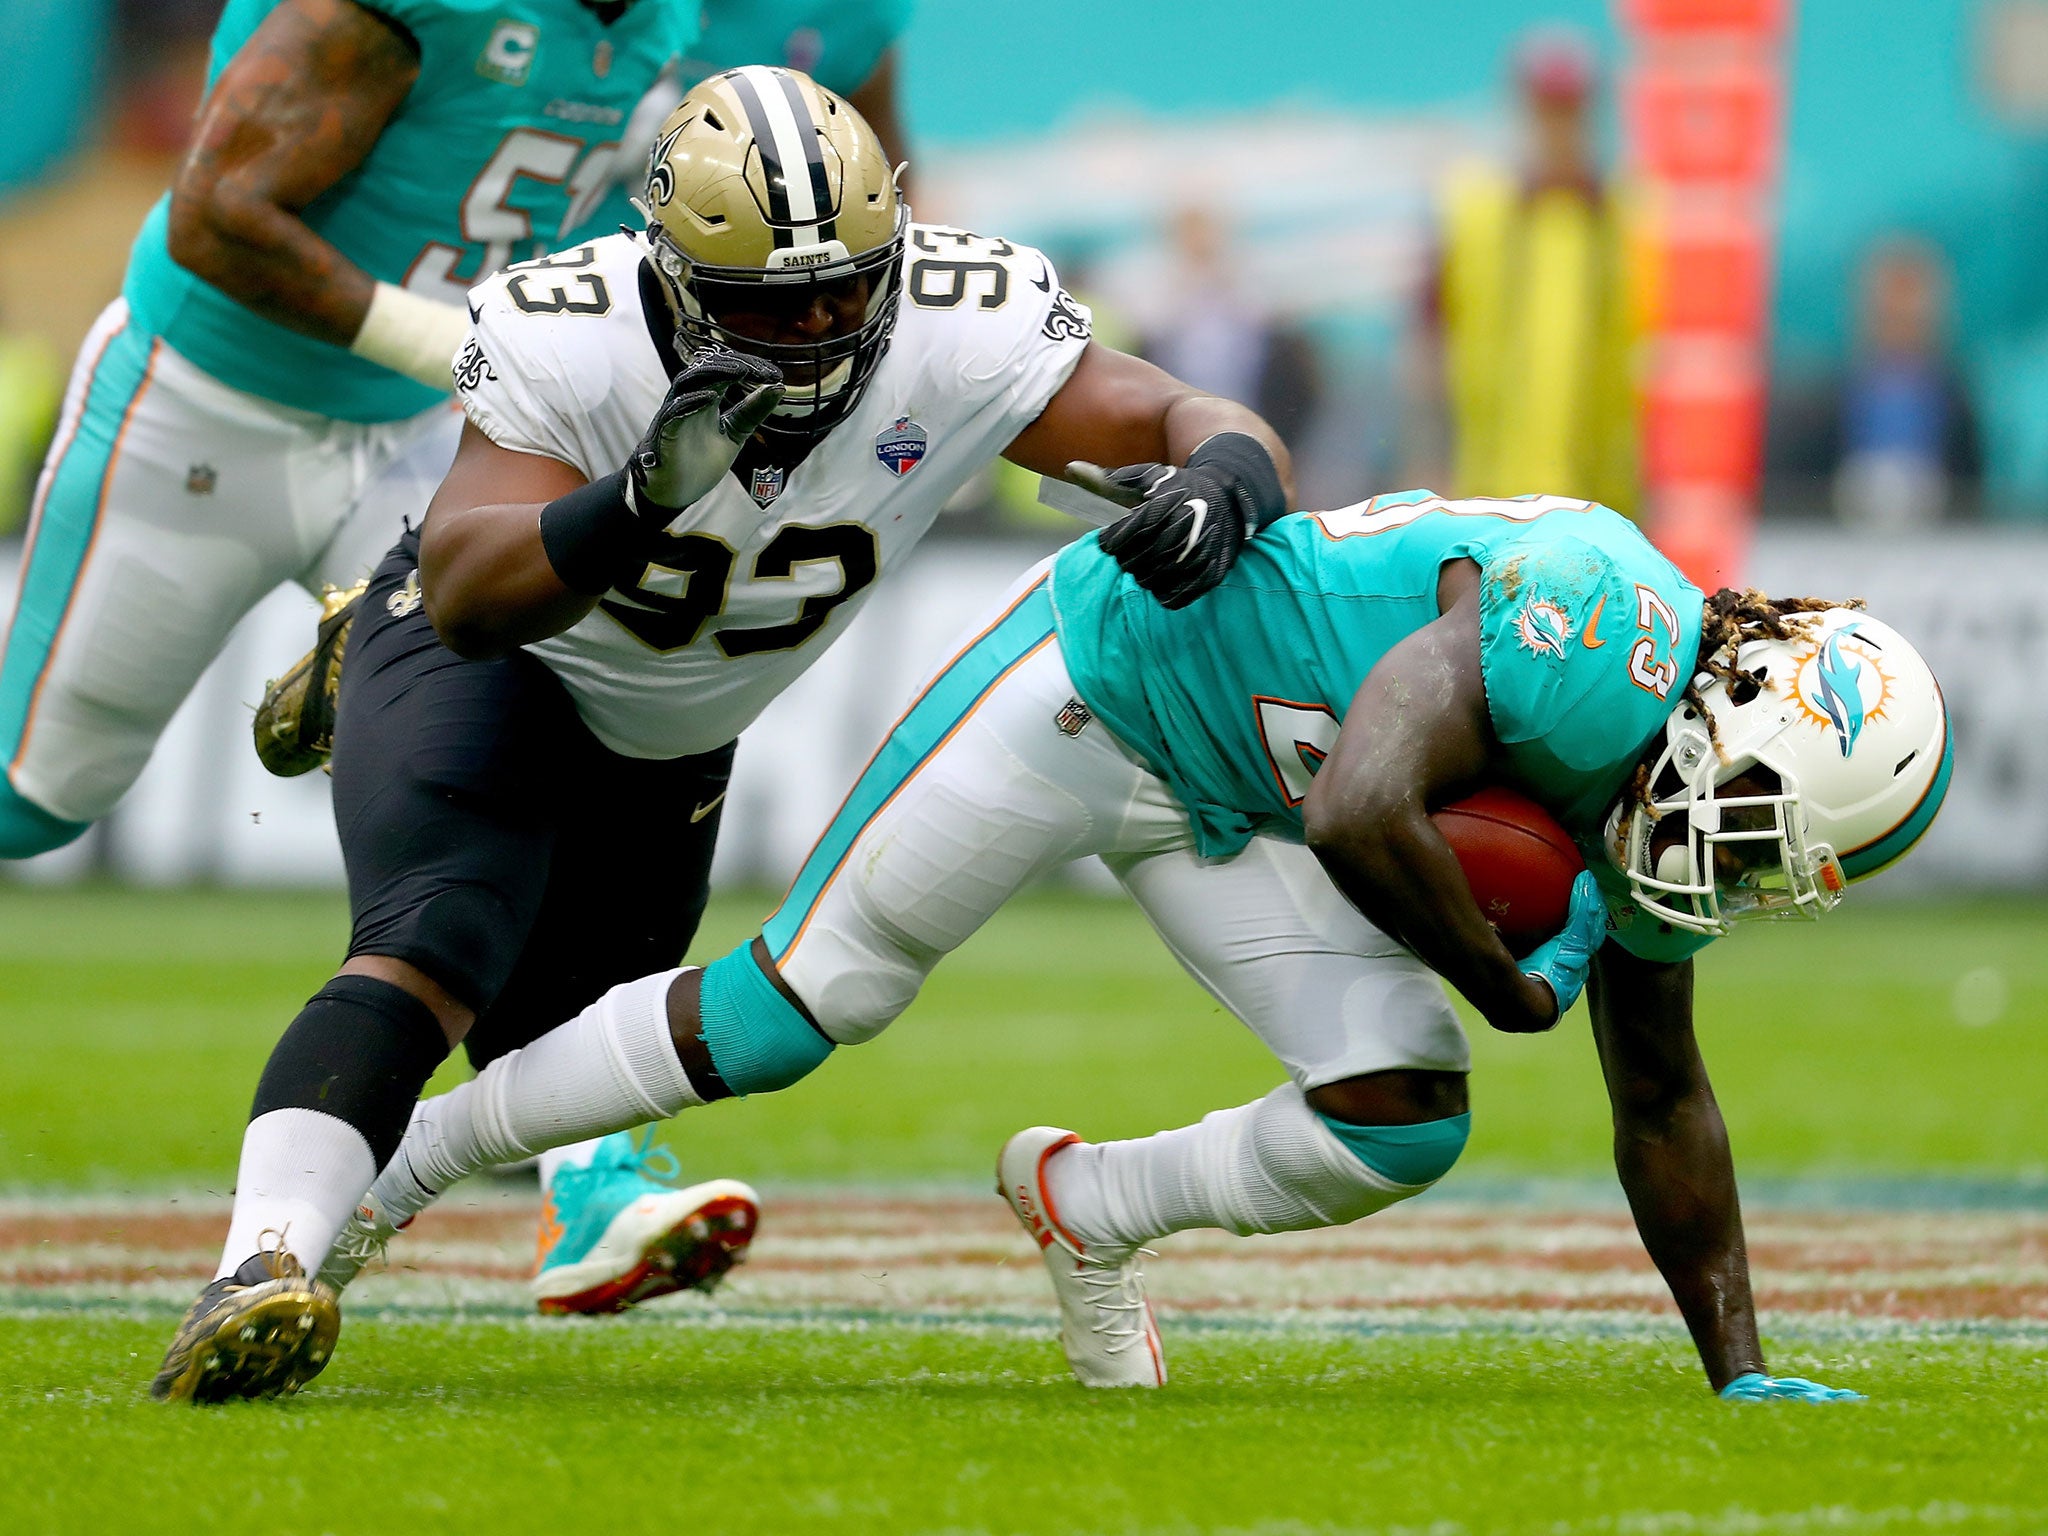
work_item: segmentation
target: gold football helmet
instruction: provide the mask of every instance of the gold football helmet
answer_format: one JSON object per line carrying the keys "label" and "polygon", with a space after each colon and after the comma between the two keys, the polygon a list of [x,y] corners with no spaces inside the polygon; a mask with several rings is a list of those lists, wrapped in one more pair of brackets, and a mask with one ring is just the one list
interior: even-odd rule
{"label": "gold football helmet", "polygon": [[651,152],[644,209],[654,262],[676,304],[680,351],[715,343],[762,358],[782,369],[788,392],[765,430],[809,437],[827,429],[851,411],[887,347],[899,304],[900,262],[908,216],[879,138],[849,103],[795,70],[748,65],[709,77],[695,86],[666,120]]}

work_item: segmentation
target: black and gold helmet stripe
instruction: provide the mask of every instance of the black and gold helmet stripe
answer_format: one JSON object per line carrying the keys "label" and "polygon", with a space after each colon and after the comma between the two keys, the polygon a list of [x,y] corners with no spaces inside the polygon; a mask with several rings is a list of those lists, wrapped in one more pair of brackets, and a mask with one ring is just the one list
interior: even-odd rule
{"label": "black and gold helmet stripe", "polygon": [[745,113],[761,157],[769,202],[768,221],[777,248],[820,244],[837,238],[835,212],[819,137],[797,84],[783,69],[745,65],[728,76]]}

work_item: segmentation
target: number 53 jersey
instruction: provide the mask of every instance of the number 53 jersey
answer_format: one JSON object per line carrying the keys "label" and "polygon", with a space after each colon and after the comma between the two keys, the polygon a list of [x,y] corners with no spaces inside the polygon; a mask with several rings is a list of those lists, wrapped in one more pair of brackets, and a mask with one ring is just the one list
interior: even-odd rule
{"label": "number 53 jersey", "polygon": [[[607,21],[581,0],[368,0],[368,8],[403,31],[418,55],[418,77],[359,165],[300,212],[305,223],[373,277],[453,305],[489,272],[613,227],[593,223],[618,172],[624,125],[667,61],[689,49],[697,35],[699,6],[691,0],[642,0]],[[446,396],[397,373],[256,315],[169,258],[167,196],[150,212],[135,242],[125,292],[137,322],[222,383],[324,417],[363,422],[400,420],[432,407]],[[278,0],[229,0],[213,39],[208,89],[276,9]],[[302,82],[317,97],[323,82]]]}
{"label": "number 53 jersey", "polygon": [[[1048,262],[1035,250],[936,226],[913,225],[905,248],[900,314],[889,346],[855,409],[795,464],[733,473],[671,524],[633,586],[611,591],[572,629],[527,648],[562,678],[590,729],[612,750],[634,757],[667,758],[707,751],[730,741],[828,646],[969,477],[1002,453],[1066,382],[1088,341],[1090,316],[1060,288]],[[510,269],[471,291],[472,336],[456,361],[456,385],[471,422],[501,447],[555,458],[593,479],[617,470],[637,445],[679,365],[669,304],[636,236],[618,235]]]}

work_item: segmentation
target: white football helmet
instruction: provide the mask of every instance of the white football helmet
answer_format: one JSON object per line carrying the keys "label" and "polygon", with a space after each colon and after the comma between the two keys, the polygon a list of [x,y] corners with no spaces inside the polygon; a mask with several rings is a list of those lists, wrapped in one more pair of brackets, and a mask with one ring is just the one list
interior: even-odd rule
{"label": "white football helmet", "polygon": [[[1718,937],[1739,919],[1780,915],[1819,916],[1834,906],[1848,885],[1898,860],[1925,834],[1946,795],[1953,763],[1952,732],[1939,686],[1921,655],[1891,627],[1853,608],[1830,608],[1790,617],[1794,638],[1744,640],[1734,665],[1761,682],[1755,687],[1714,676],[1700,690],[1719,745],[1691,701],[1680,705],[1667,720],[1663,748],[1651,762],[1649,804],[1625,794],[1608,822],[1608,842],[1640,907],[1674,927]],[[1776,791],[1717,796],[1717,788],[1745,775],[1776,778]],[[1674,843],[1655,834],[1665,816],[1684,817],[1684,835]]]}

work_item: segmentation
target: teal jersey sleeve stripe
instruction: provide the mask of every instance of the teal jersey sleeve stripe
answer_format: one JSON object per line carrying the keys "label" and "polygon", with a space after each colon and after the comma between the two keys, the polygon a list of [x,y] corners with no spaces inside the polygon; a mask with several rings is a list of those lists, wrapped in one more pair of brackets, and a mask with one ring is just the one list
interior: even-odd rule
{"label": "teal jersey sleeve stripe", "polygon": [[1852,881],[1875,874],[1896,861],[1912,848],[1932,823],[1945,799],[1954,763],[1953,730],[1944,712],[1942,758],[1935,776],[1914,811],[1891,832],[1864,847],[1841,856],[1843,874]]}
{"label": "teal jersey sleeve stripe", "polygon": [[776,963],[781,964],[800,937],[811,914],[863,830],[952,735],[996,684],[1053,637],[1053,612],[1046,583],[1042,578],[968,645],[934,679],[892,729],[811,851],[782,904],[764,925],[763,936]]}
{"label": "teal jersey sleeve stripe", "polygon": [[75,429],[59,455],[26,550],[17,607],[9,626],[4,661],[0,661],[0,763],[15,764],[30,725],[36,694],[99,525],[106,483],[117,457],[126,423],[147,383],[155,352],[153,340],[132,322],[110,337],[93,367]]}

